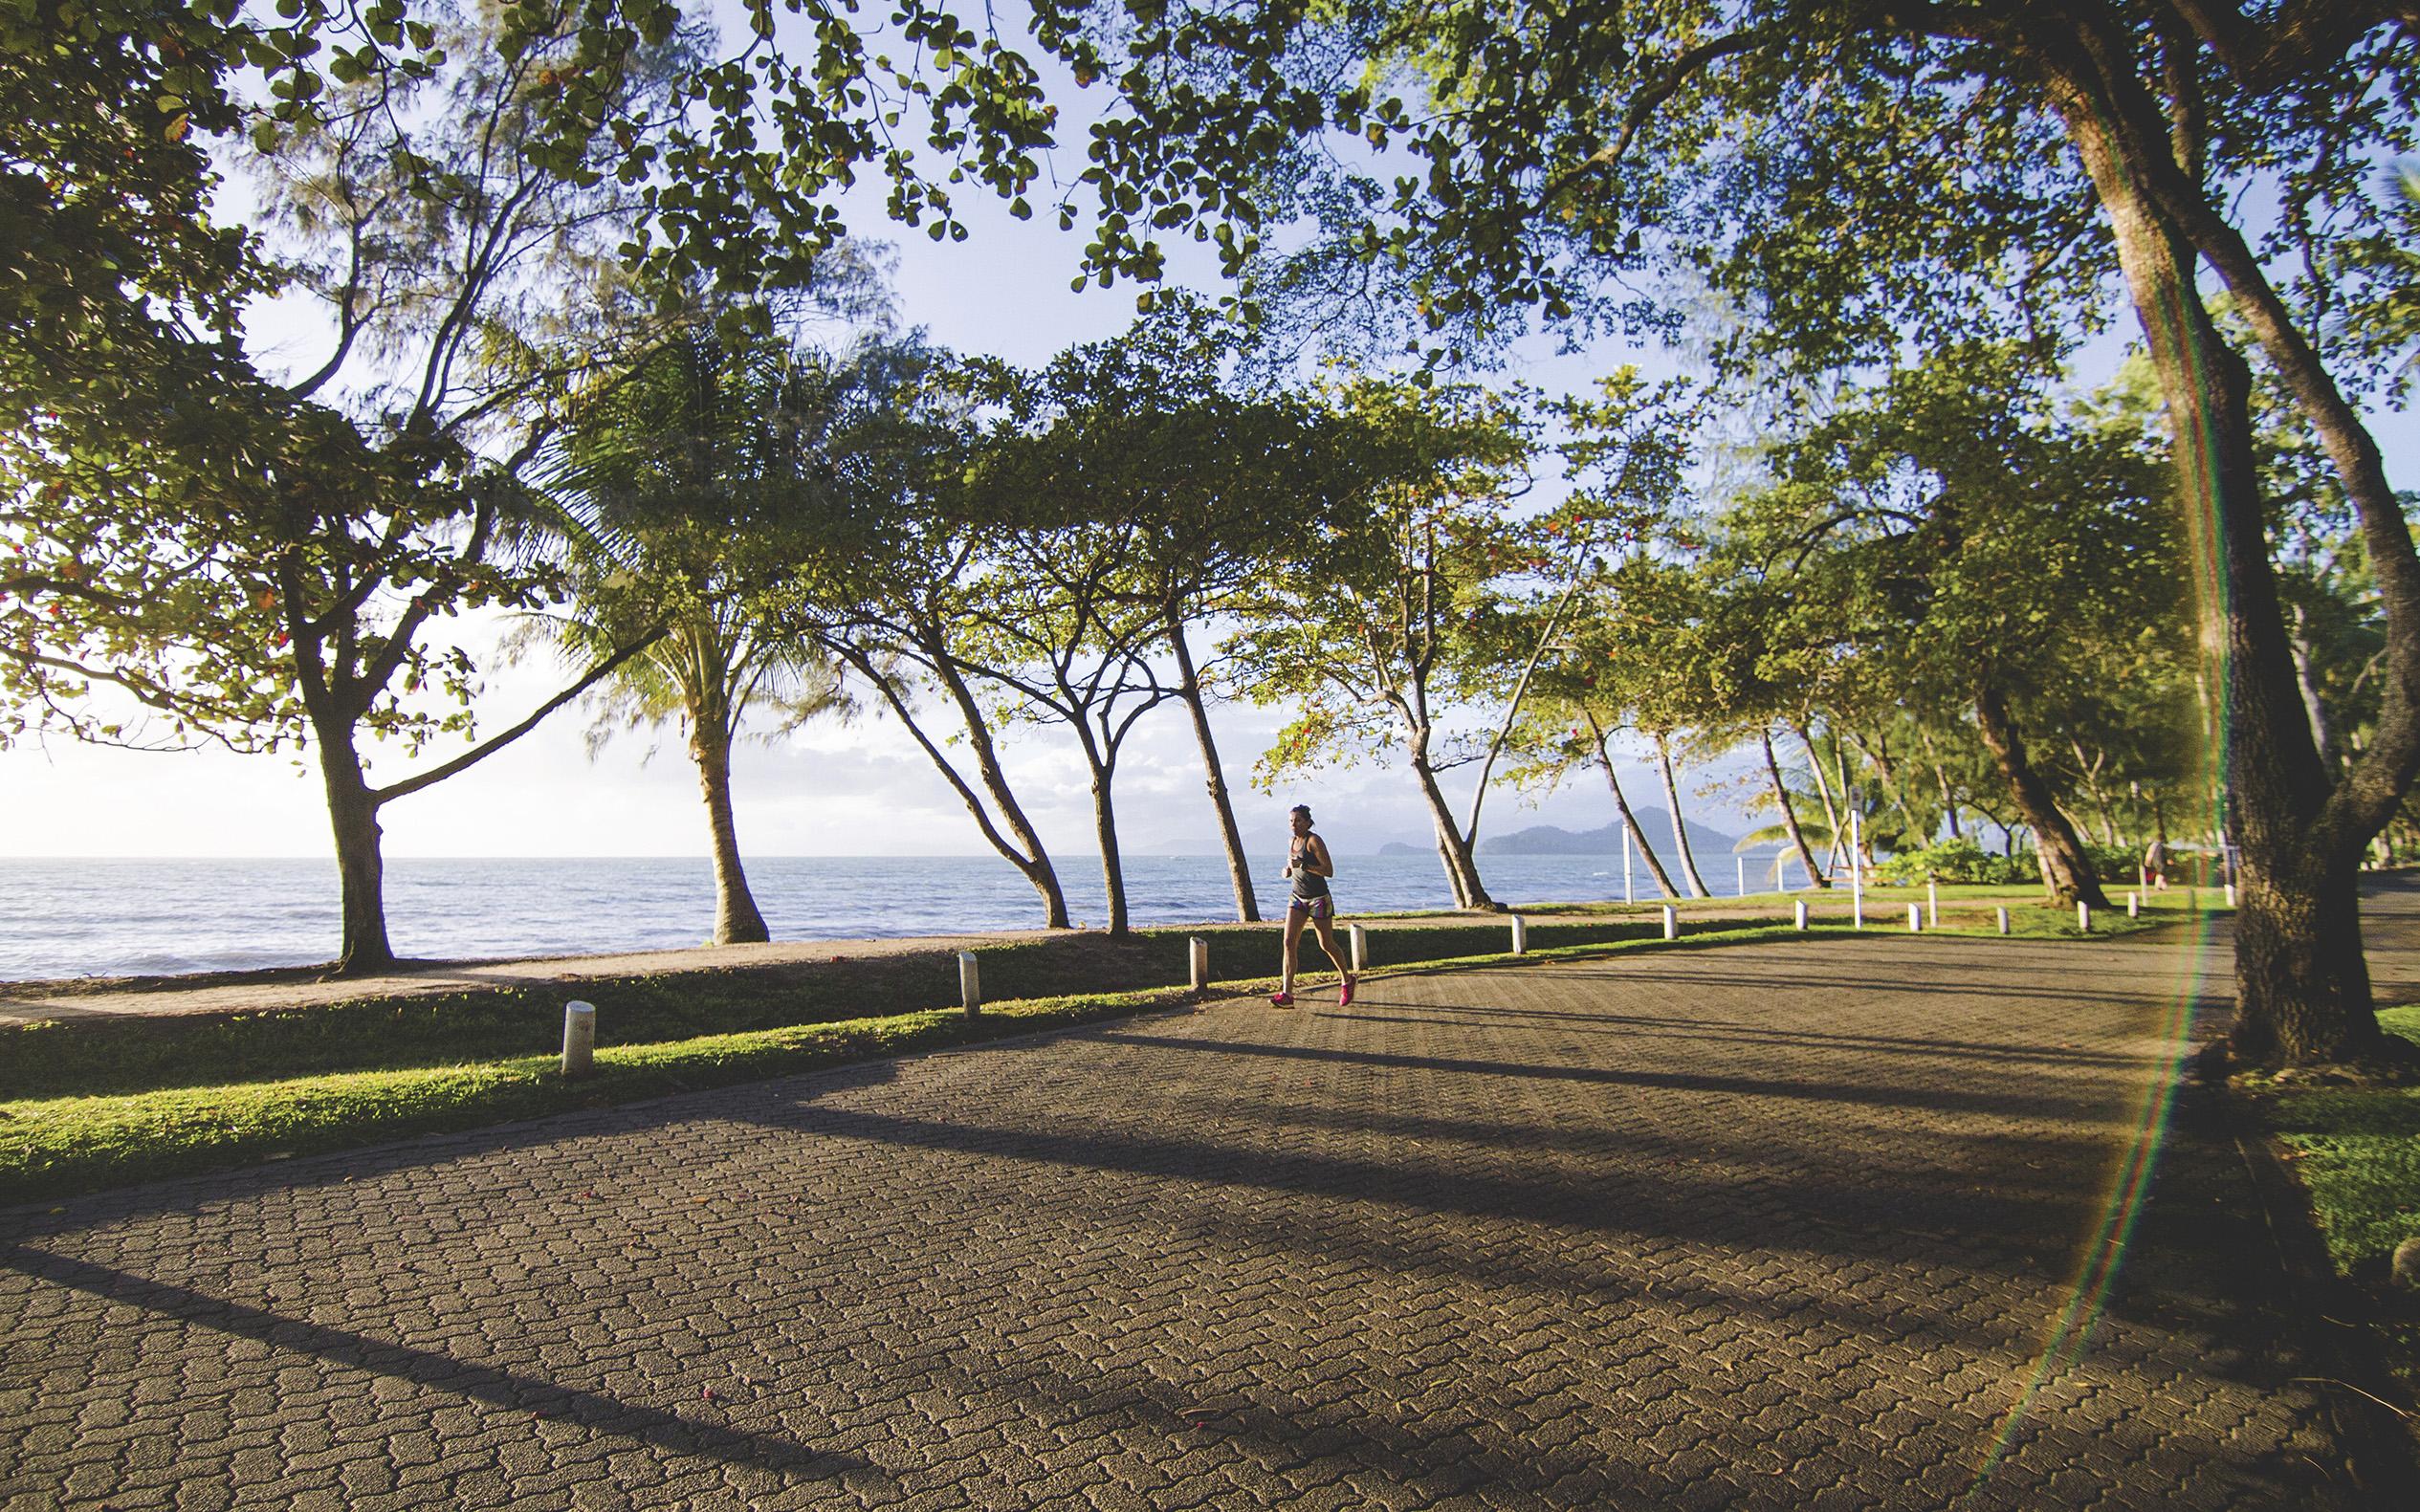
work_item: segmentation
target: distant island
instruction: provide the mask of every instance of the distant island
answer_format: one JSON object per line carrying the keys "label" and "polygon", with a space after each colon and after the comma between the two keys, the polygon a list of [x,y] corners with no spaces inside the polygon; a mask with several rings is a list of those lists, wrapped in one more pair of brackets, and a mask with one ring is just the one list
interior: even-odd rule
{"label": "distant island", "polygon": [[[1577,834],[1553,825],[1541,825],[1482,839],[1477,850],[1483,855],[1618,855],[1622,849],[1621,827],[1617,822]],[[1670,865],[1674,860],[1669,813],[1659,808],[1634,809],[1642,838]],[[1702,865],[1731,854],[1737,838],[1691,821],[1686,824],[1689,841]]]}
{"label": "distant island", "polygon": [[[1477,850],[1482,856],[1619,856],[1621,849],[1620,826],[1617,822],[1578,833],[1553,825],[1537,825],[1504,834],[1483,836]],[[1703,866],[1732,855],[1738,838],[1691,820],[1687,826],[1690,843]],[[1660,808],[1634,809],[1643,839],[1668,864],[1675,864],[1669,813]],[[1379,858],[1435,857],[1435,843],[1389,841],[1374,852]],[[1776,846],[1769,843],[1752,847],[1749,856],[1769,858]]]}

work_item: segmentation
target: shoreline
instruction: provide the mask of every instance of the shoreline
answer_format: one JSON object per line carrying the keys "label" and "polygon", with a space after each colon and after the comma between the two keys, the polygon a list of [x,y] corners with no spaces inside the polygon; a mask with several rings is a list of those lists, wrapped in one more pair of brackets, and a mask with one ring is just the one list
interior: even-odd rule
{"label": "shoreline", "polygon": [[[605,953],[407,961],[389,974],[333,978],[331,962],[200,974],[0,980],[0,1028],[44,1021],[128,1020],[165,1017],[281,1011],[365,1000],[402,998],[652,975],[701,976],[762,969],[805,968],[906,956],[929,956],[1052,941],[1110,941],[1105,929],[1024,929],[844,939],[822,939]],[[1663,900],[1535,904],[1492,913],[1421,912],[1348,915],[1338,923],[1363,922],[1372,928],[1422,930],[1507,924],[1512,913],[1540,922],[1655,917]],[[1844,890],[1674,901],[1683,916],[1706,923],[1776,922],[1789,917],[1789,899],[1805,898],[1815,918],[1847,913],[1849,900]],[[1144,940],[1180,934],[1267,933],[1273,975],[1280,918],[1246,924],[1231,920],[1136,926],[1129,937]],[[1868,889],[1869,909],[1889,888]]]}

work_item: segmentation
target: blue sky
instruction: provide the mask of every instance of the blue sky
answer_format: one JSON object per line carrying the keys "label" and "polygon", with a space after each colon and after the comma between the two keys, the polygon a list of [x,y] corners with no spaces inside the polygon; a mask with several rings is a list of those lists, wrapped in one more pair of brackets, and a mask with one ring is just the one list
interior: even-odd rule
{"label": "blue sky", "polygon": [[[312,856],[330,850],[316,769],[286,756],[118,753],[54,738],[0,753],[0,790],[8,793],[12,821],[0,830],[0,855]],[[618,735],[591,761],[577,711],[567,711],[489,762],[385,810],[388,854],[430,856],[703,855],[707,843],[694,777],[673,734]],[[961,804],[891,719],[868,717],[847,725],[825,723],[737,753],[735,778],[742,848],[757,854],[978,854],[984,846]],[[1115,335],[1133,318],[1133,288],[1069,290],[1082,239],[1040,219],[1020,222],[979,192],[961,202],[975,233],[965,243],[936,243],[917,231],[895,236],[897,318],[950,347],[1038,364],[1070,344]],[[1430,825],[1406,775],[1371,764],[1304,778],[1268,796],[1248,791],[1249,768],[1284,719],[1282,711],[1221,710],[1218,732],[1246,833],[1282,846],[1287,805],[1313,801],[1331,844],[1356,853],[1394,839],[1425,844]],[[1208,854],[1219,848],[1195,741],[1178,705],[1148,715],[1119,774],[1123,843],[1135,852]],[[1092,852],[1088,778],[1070,744],[1021,729],[1009,753],[1014,778],[1054,852],[1071,860]],[[1590,829],[1611,820],[1601,783],[1529,810],[1509,788],[1490,795],[1488,833],[1547,821]],[[501,727],[552,690],[539,668],[494,669],[480,711],[488,728]],[[1573,386],[1640,354],[1616,349],[1580,358],[1536,358],[1515,370],[1542,382]],[[1173,250],[1175,281],[1215,288],[1216,264],[1188,243]],[[854,195],[856,224],[889,236],[878,195],[869,185]],[[298,362],[315,334],[296,328],[270,337]],[[1661,803],[1643,770],[1630,775],[1636,803]],[[391,777],[425,764],[391,753],[374,761]],[[1721,826],[1745,827],[1709,807],[1705,817]]]}
{"label": "blue sky", "polygon": [[[282,756],[128,754],[39,739],[0,754],[0,783],[11,815],[0,837],[4,855],[325,855],[329,849],[316,770]],[[487,763],[386,810],[387,850],[393,855],[690,855],[707,848],[696,784],[675,736],[620,735],[590,760],[577,712],[567,712]],[[861,231],[896,241],[898,319],[955,348],[1036,364],[1070,344],[1120,332],[1133,317],[1133,289],[1070,291],[1082,236],[1058,232],[1046,216],[1020,223],[977,186],[960,203],[975,234],[965,244],[939,243],[883,222],[879,186],[867,185],[847,207]],[[850,725],[822,724],[737,754],[735,777],[742,848],[757,854],[976,854],[983,845],[962,807],[893,723],[870,716]],[[1220,712],[1220,736],[1248,837],[1281,846],[1287,804],[1312,801],[1331,843],[1352,854],[1394,839],[1424,843],[1430,826],[1405,774],[1372,764],[1309,776],[1266,796],[1248,791],[1246,778],[1284,712],[1242,708]],[[1137,852],[1212,853],[1217,847],[1195,745],[1178,707],[1150,715],[1133,743],[1117,792],[1127,847]],[[1012,774],[1054,851],[1072,866],[1092,849],[1086,772],[1066,743],[1021,730],[1010,752]],[[1577,387],[1623,362],[1670,372],[1670,358],[1612,343],[1563,356],[1539,343],[1511,371],[1551,387]],[[1592,829],[1612,817],[1599,781],[1531,806],[1508,789],[1489,798],[1489,834],[1542,822]],[[1685,779],[1691,813],[1722,828],[1747,828],[1738,768],[1723,767]],[[481,713],[493,729],[551,690],[540,668],[495,670]],[[1172,246],[1174,281],[1214,288],[1216,266],[1190,242]],[[2398,482],[2413,482],[2413,448],[2391,423],[2380,427]],[[1624,771],[1634,805],[1663,801],[1646,770]],[[378,768],[396,776],[423,764],[388,755]],[[1729,791],[1701,798],[1693,790],[1703,781],[1729,782]],[[2114,359],[2113,340],[2094,360]]]}

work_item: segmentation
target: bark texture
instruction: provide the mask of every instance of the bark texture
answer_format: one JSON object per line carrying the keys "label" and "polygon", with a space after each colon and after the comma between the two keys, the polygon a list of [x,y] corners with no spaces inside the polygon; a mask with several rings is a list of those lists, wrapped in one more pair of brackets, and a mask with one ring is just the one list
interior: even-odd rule
{"label": "bark texture", "polygon": [[1795,813],[1793,801],[1782,778],[1769,730],[1760,730],[1760,742],[1775,801],[1785,829],[1812,883],[1817,887],[1829,887],[1829,880],[1818,871],[1810,846],[1803,834]]}
{"label": "bark texture", "polygon": [[1191,656],[1181,617],[1172,613],[1168,619],[1168,638],[1179,670],[1179,696],[1186,705],[1203,758],[1206,788],[1220,825],[1240,923],[1259,922],[1261,917],[1251,879],[1246,851],[1235,816],[1196,667]]}
{"label": "bark texture", "polygon": [[[2053,97],[2111,222],[2120,260],[2162,388],[2182,482],[2191,546],[2202,584],[2201,622],[2204,658],[2220,670],[2225,771],[2243,863],[2236,921],[2237,1012],[2231,1038],[2238,1055],[2261,1063],[2320,1062],[2374,1055],[2383,1048],[2362,955],[2357,897],[2352,883],[2361,848],[2391,810],[2337,792],[2310,734],[2269,554],[2249,409],[2250,368],[2219,334],[2194,283],[2200,250],[2180,219],[2174,161],[2143,150],[2142,126],[2087,43],[2077,44],[2074,55],[2045,51]],[[2360,446],[2327,436],[2357,503],[2375,455],[2364,432]],[[2399,795],[2411,779],[2408,752],[2370,769],[2369,780]],[[2410,545],[2407,531],[2380,583],[2406,592]],[[2412,740],[2408,710],[2387,708],[2380,719],[2389,746]],[[2321,395],[2305,394],[2325,435],[2331,409]],[[2290,386],[2319,382],[2299,369],[2287,375]]]}
{"label": "bark texture", "polygon": [[2079,838],[2027,755],[2021,735],[2001,690],[1987,681],[1977,685],[1974,700],[1979,734],[2007,782],[2022,821],[2033,829],[2043,867],[2045,887],[2058,899],[2104,908],[2109,906]]}
{"label": "bark texture", "polygon": [[726,721],[699,719],[691,743],[691,756],[696,766],[709,820],[713,865],[716,889],[716,910],[714,939],[716,944],[755,943],[769,940],[769,931],[747,884],[737,840],[730,768],[732,736]]}
{"label": "bark texture", "polygon": [[319,754],[341,884],[341,945],[336,971],[339,975],[372,975],[391,968],[396,960],[389,940],[383,904],[383,828],[379,821],[380,798],[366,783],[349,728],[333,729],[319,729]]}
{"label": "bark texture", "polygon": [[1663,788],[1668,801],[1677,855],[1689,888],[1689,896],[1704,898],[1712,896],[1699,873],[1687,835],[1674,767],[1669,756],[1667,739],[1660,734],[1654,736]]}

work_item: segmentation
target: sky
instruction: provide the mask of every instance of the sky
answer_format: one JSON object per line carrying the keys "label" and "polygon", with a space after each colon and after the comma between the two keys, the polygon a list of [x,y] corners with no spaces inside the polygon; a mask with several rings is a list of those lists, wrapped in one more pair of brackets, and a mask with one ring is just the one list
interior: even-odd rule
{"label": "sky", "polygon": [[[288,756],[142,755],[33,737],[0,754],[0,856],[325,856],[331,851],[316,769]],[[619,734],[591,758],[580,712],[567,709],[497,756],[385,810],[389,856],[702,856],[707,848],[703,808],[676,731]],[[974,233],[966,243],[938,243],[883,221],[878,186],[865,186],[847,209],[854,229],[895,244],[897,320],[950,347],[1036,365],[1071,344],[1117,334],[1133,318],[1133,289],[1070,291],[1082,235],[1058,232],[1045,217],[1021,223],[971,185],[960,205]],[[755,855],[970,855],[985,848],[963,806],[891,719],[869,715],[847,723],[825,721],[736,753],[735,788],[742,850]],[[1249,774],[1287,712],[1230,706],[1213,715],[1247,843],[1282,848],[1288,804],[1310,802],[1332,847],[1355,855],[1394,840],[1426,845],[1432,828],[1406,773],[1375,763],[1296,776],[1269,794],[1252,790]],[[1146,716],[1117,777],[1123,846],[1136,854],[1216,854],[1219,846],[1197,748],[1180,705]],[[1066,739],[1021,727],[1006,745],[1012,781],[1062,865],[1083,866],[1094,849],[1084,765]],[[1584,830],[1612,822],[1601,779],[1540,799],[1501,787],[1488,798],[1485,834],[1545,822]],[[1528,347],[1508,375],[1573,389],[1623,362],[1637,362],[1654,377],[1677,370],[1672,357],[1610,341],[1573,355]],[[1755,777],[1734,762],[1684,775],[1683,796],[1692,817],[1734,833],[1749,827]],[[499,729],[554,690],[546,668],[489,664],[482,724]],[[1206,253],[1182,242],[1172,248],[1172,282],[1215,288],[1216,269]],[[1620,772],[1634,806],[1662,805],[1658,780],[1636,758]],[[2395,423],[2381,427],[2394,477],[2411,479],[2414,447]],[[388,751],[373,754],[373,778],[400,777],[447,753],[412,759]],[[312,334],[254,335],[301,356]],[[465,634],[474,647],[496,631],[490,622]],[[1456,802],[1468,803],[1467,774],[1455,774]]]}
{"label": "sky", "polygon": [[[332,853],[317,771],[305,756],[111,751],[52,736],[0,752],[0,856],[319,857]],[[569,708],[486,762],[383,811],[388,856],[705,855],[705,813],[676,730],[619,734],[590,758],[582,712]],[[892,718],[869,715],[847,723],[822,721],[773,742],[750,741],[735,754],[735,789],[742,851],[759,855],[972,855],[986,847],[961,803]],[[897,320],[946,346],[1038,365],[1069,345],[1117,335],[1134,318],[1133,288],[1069,290],[1083,237],[1008,216],[996,201],[969,193],[961,206],[974,232],[965,243],[941,243],[882,224],[878,198],[861,192],[852,224],[895,245]],[[1242,706],[1215,711],[1216,733],[1247,842],[1282,850],[1288,805],[1312,803],[1323,833],[1341,853],[1364,854],[1392,840],[1426,845],[1433,830],[1407,773],[1372,764],[1297,777],[1267,795],[1251,789],[1250,770],[1288,713]],[[1180,704],[1147,714],[1117,775],[1122,848],[1136,854],[1215,854],[1221,849],[1196,741]],[[1022,727],[1007,741],[1011,779],[1056,858],[1080,866],[1095,854],[1088,778],[1070,741]],[[1502,784],[1487,798],[1485,834],[1545,822],[1586,830],[1613,822],[1601,781],[1532,806]],[[485,729],[501,729],[558,687],[543,667],[496,668],[486,659],[488,693],[477,705]],[[1612,347],[1573,357],[1535,356],[1516,366],[1519,375],[1573,387],[1640,354]],[[1188,245],[1176,250],[1174,281],[1214,287],[1216,264]],[[441,757],[373,753],[373,780],[403,776]],[[1692,816],[1736,833],[1748,821],[1683,789]],[[1645,768],[1623,771],[1634,806],[1662,806],[1655,778]],[[311,348],[311,331],[261,335],[298,364]],[[493,623],[464,636],[474,648],[495,634]],[[1467,781],[1451,785],[1459,804],[1468,803]]]}

